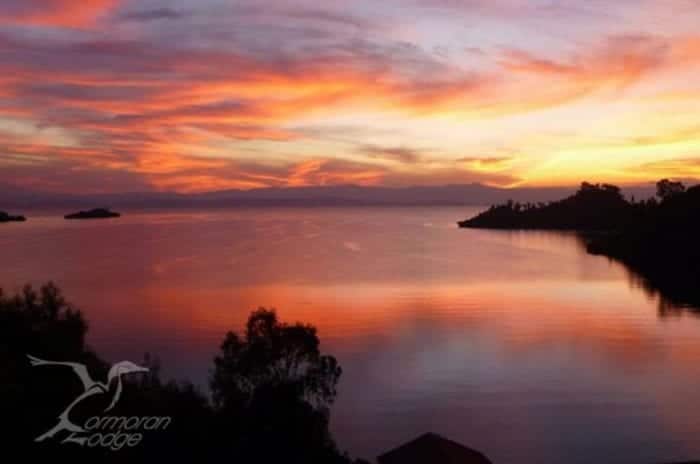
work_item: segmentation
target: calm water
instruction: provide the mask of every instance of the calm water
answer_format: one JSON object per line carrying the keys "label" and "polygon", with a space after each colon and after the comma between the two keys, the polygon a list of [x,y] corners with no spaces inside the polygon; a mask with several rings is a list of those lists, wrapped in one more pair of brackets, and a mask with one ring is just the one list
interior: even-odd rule
{"label": "calm water", "polygon": [[188,378],[205,386],[211,359],[227,329],[239,329],[253,307],[276,307],[284,321],[306,320],[318,326],[324,350],[337,356],[344,369],[339,398],[333,410],[332,427],[339,445],[355,456],[370,458],[429,430],[482,450],[497,463],[589,463],[598,458],[610,463],[638,463],[700,458],[700,319],[689,312],[663,312],[657,297],[644,292],[622,266],[587,254],[571,234],[458,230],[453,224],[473,212],[464,208],[376,209],[278,209],[205,212],[131,213],[117,221],[71,222],[50,216],[35,217],[25,224],[6,224],[0,230],[0,244],[3,254],[0,283],[8,291],[28,282],[56,281],[91,321],[90,342],[107,360],[140,360],[146,351],[159,355],[167,377]]}

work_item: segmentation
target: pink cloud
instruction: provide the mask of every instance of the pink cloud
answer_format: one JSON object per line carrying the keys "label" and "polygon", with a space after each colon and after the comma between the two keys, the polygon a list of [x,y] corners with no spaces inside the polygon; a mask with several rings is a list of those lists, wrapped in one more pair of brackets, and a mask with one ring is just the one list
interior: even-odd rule
{"label": "pink cloud", "polygon": [[8,0],[3,2],[3,6],[0,10],[0,21],[52,26],[79,26],[88,24],[115,6],[119,0]]}

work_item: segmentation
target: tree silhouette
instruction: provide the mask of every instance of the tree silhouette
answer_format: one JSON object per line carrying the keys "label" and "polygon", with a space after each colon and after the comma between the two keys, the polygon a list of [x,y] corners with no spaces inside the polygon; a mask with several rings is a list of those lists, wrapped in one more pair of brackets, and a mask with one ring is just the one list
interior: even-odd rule
{"label": "tree silhouette", "polygon": [[346,462],[346,458],[339,454],[328,430],[330,406],[336,397],[336,386],[342,371],[334,357],[320,354],[320,342],[314,327],[298,323],[291,325],[279,322],[275,311],[261,308],[251,314],[242,337],[232,332],[228,333],[221,347],[221,354],[215,358],[215,368],[210,382],[214,404],[221,412],[219,418],[223,423],[218,429],[234,431],[232,447],[238,457],[256,462]]}
{"label": "tree silhouette", "polygon": [[336,395],[336,386],[342,371],[334,357],[321,355],[319,348],[320,343],[315,327],[298,323],[291,325],[279,322],[275,311],[261,308],[251,314],[246,326],[245,335],[242,340],[234,331],[228,333],[221,347],[222,355],[215,357],[215,369],[211,384],[214,402],[218,406],[224,408],[239,404],[241,400],[248,401],[263,388],[272,387],[290,388],[302,399],[306,400],[318,408],[328,408],[333,402]]}
{"label": "tree silhouette", "polygon": [[685,192],[685,186],[680,182],[674,182],[667,179],[663,179],[656,183],[657,189],[657,196],[663,201],[674,196],[679,194]]}

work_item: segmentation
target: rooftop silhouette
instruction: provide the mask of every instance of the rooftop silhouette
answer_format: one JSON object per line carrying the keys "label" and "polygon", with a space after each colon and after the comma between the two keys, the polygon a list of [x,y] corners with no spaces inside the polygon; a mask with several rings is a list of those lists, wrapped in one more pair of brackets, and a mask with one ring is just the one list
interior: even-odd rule
{"label": "rooftop silhouette", "polygon": [[490,460],[481,453],[477,451],[433,433],[427,433],[409,442],[383,454],[377,458],[378,464],[492,464]]}

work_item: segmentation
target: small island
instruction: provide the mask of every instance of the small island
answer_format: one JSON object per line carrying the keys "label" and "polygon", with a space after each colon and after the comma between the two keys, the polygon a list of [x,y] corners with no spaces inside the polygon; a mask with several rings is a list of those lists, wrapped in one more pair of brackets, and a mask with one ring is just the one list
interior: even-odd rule
{"label": "small island", "polygon": [[17,215],[19,216],[13,216],[3,211],[0,211],[0,223],[11,222],[23,222],[27,219],[23,216]]}
{"label": "small island", "polygon": [[67,220],[78,219],[98,219],[117,218],[121,216],[121,214],[111,211],[106,208],[99,208],[86,211],[82,211],[64,216]]}

